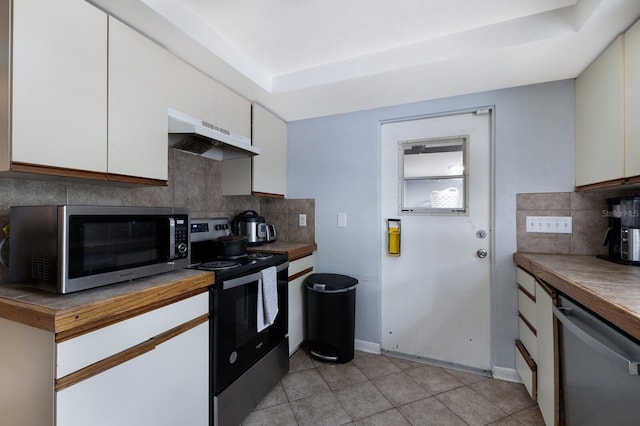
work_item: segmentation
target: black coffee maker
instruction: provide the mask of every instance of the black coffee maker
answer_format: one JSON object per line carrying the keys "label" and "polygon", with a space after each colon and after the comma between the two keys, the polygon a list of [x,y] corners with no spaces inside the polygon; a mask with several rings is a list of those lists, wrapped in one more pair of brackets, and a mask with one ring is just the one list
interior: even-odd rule
{"label": "black coffee maker", "polygon": [[601,256],[610,260],[616,261],[621,259],[620,254],[620,241],[621,219],[622,216],[621,211],[621,198],[610,198],[606,200],[608,207],[606,214],[608,218],[608,227],[605,233],[603,241],[603,246],[608,246],[609,251],[608,256]]}
{"label": "black coffee maker", "polygon": [[599,257],[619,263],[634,265],[640,265],[640,259],[637,259],[637,252],[635,256],[630,256],[629,241],[633,242],[633,236],[637,236],[640,231],[640,196],[631,196],[629,197],[611,198],[607,199],[608,209],[606,212],[609,226],[605,233],[603,245],[608,247],[608,255]]}

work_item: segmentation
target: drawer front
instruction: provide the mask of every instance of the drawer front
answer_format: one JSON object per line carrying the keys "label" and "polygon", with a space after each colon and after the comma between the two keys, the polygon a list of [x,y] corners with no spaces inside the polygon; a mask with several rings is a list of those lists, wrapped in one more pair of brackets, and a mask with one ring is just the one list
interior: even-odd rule
{"label": "drawer front", "polygon": [[206,292],[154,310],[57,344],[56,349],[56,378],[59,378],[145,341],[163,332],[180,325],[209,312],[209,294]]}
{"label": "drawer front", "polygon": [[522,343],[527,351],[531,356],[533,360],[537,360],[537,338],[535,332],[521,319],[523,318],[518,318],[519,324],[519,338]]}
{"label": "drawer front", "polygon": [[523,315],[526,319],[533,327],[537,327],[536,316],[536,302],[530,298],[528,294],[524,293],[521,289],[518,292],[518,307],[519,313]]}
{"label": "drawer front", "polygon": [[309,268],[313,268],[314,264],[314,256],[310,255],[296,260],[289,263],[288,276],[292,276],[301,272]]}
{"label": "drawer front", "polygon": [[522,380],[529,394],[533,400],[537,400],[537,366],[523,347],[516,342],[516,369]]}
{"label": "drawer front", "polygon": [[533,296],[535,297],[535,278],[530,274],[524,270],[517,266],[517,283]]}

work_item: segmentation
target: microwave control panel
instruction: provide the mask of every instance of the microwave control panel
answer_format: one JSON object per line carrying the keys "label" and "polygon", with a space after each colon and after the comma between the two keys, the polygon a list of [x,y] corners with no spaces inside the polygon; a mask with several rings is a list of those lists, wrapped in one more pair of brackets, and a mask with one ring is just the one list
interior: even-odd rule
{"label": "microwave control panel", "polygon": [[188,216],[175,216],[175,253],[176,257],[183,258],[188,257],[189,232],[188,223]]}

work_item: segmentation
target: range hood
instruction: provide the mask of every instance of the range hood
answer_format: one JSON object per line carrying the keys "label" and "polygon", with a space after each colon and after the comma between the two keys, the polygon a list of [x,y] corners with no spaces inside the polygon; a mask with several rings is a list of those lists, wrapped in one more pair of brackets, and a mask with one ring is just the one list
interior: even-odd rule
{"label": "range hood", "polygon": [[235,134],[177,110],[168,108],[168,117],[169,147],[219,161],[248,157],[260,154],[260,149],[251,145],[250,138]]}

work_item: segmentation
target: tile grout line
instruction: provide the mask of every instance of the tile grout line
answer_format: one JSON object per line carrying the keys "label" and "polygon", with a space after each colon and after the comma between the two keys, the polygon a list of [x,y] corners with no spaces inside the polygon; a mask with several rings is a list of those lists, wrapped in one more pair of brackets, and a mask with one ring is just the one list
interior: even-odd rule
{"label": "tile grout line", "polygon": [[[364,370],[356,364],[356,358],[345,365],[349,365],[361,374],[366,380],[362,382],[349,383],[333,389],[328,379],[322,372],[322,366],[328,364],[314,362],[314,360],[306,354],[306,362],[302,358],[298,369],[289,373],[295,373],[307,370],[312,370],[321,377],[323,383],[328,390],[291,401],[290,396],[281,379],[280,383],[288,408],[293,415],[293,419],[298,426],[305,420],[297,415],[293,407],[293,402],[320,395],[331,393],[334,398],[350,420],[350,424],[387,413],[395,410],[402,418],[410,424],[414,424],[400,408],[425,400],[432,399],[442,405],[450,413],[465,424],[469,424],[455,411],[446,404],[438,397],[450,392],[458,391],[462,389],[467,388],[485,403],[497,410],[504,415],[498,419],[494,420],[490,424],[510,419],[519,424],[523,424],[523,421],[514,416],[536,406],[535,401],[528,406],[513,412],[508,411],[500,407],[489,398],[497,398],[490,392],[490,388],[481,388],[477,391],[472,385],[492,379],[488,377],[473,381],[473,377],[457,376],[444,367],[427,364],[422,365],[406,365],[406,369],[393,362],[393,357],[382,356],[385,362],[389,362],[399,371],[384,372],[381,376],[370,377],[371,373],[375,375],[375,361]],[[353,419],[343,402],[336,396],[337,391],[367,384],[379,393],[383,400],[389,404],[390,408],[357,419]],[[390,376],[396,374],[401,374],[411,382],[426,392],[428,396],[396,406],[378,384],[374,380]],[[425,366],[434,367],[461,384],[450,389],[432,394],[431,390],[421,383],[413,376],[407,373]],[[275,404],[270,407],[263,407],[259,411],[285,404]],[[369,370],[369,376],[363,371]],[[305,364],[310,366],[305,369]],[[489,396],[484,396],[487,391]]]}

